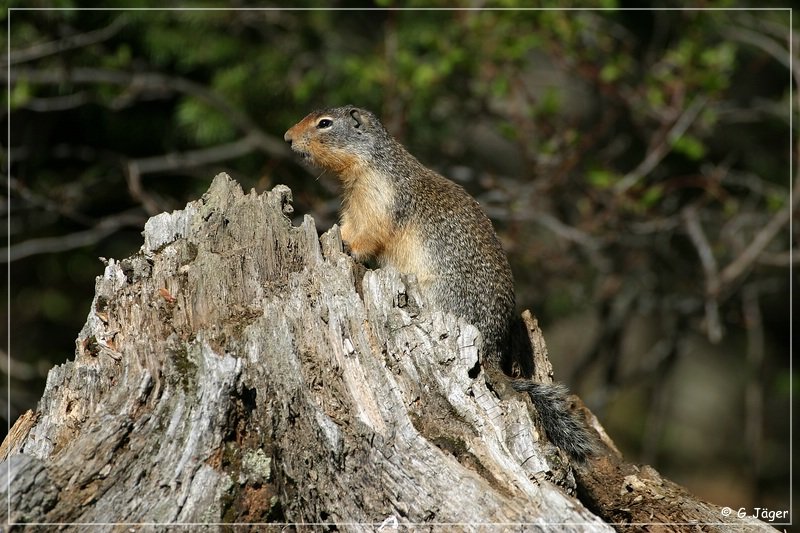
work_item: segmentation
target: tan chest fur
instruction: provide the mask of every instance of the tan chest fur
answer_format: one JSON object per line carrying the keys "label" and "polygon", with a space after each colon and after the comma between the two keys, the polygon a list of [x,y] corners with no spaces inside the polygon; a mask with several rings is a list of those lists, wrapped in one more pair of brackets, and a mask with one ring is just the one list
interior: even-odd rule
{"label": "tan chest fur", "polygon": [[357,259],[375,258],[382,266],[391,265],[402,273],[415,274],[421,284],[425,284],[431,279],[427,248],[418,229],[413,224],[400,227],[393,220],[394,189],[386,177],[376,172],[366,171],[356,175],[342,176],[344,191],[341,218],[341,231],[343,240],[349,245],[352,255]]}
{"label": "tan chest fur", "polygon": [[341,221],[342,238],[350,247],[352,253],[359,259],[374,257],[380,260],[388,242],[392,239],[395,229],[395,225],[391,215],[394,199],[393,189],[384,176],[369,170],[364,171],[351,169],[351,171],[340,176],[344,188]]}

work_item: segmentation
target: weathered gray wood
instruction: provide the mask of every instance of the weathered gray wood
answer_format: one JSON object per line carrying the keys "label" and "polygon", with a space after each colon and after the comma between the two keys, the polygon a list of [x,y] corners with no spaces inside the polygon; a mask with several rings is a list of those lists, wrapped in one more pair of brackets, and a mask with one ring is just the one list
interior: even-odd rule
{"label": "weathered gray wood", "polygon": [[[562,522],[561,530],[611,529],[573,497],[576,481],[561,455],[539,441],[533,413],[522,395],[501,399],[487,387],[483,373],[469,377],[478,360],[476,328],[424,305],[414,282],[391,270],[367,271],[359,287],[353,261],[344,254],[336,227],[319,239],[310,216],[297,228],[289,223],[291,192],[281,185],[266,194],[245,193],[226,175],[220,174],[203,198],[176,212],[153,217],[145,227],[143,248],[128,260],[108,260],[86,322],[76,342],[75,360],[52,369],[37,412],[24,416],[4,444],[0,478],[10,474],[11,522],[104,523],[113,531],[115,523],[313,523],[297,529],[324,529],[323,522],[347,530],[372,530],[389,518],[400,524],[459,523],[465,529],[479,529],[478,523],[527,524],[526,531]],[[537,352],[543,354],[543,339],[538,335]]]}

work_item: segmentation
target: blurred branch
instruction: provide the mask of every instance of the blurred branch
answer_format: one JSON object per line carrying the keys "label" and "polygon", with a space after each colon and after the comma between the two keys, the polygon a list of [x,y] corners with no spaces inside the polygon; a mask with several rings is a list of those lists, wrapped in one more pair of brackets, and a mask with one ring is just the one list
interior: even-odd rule
{"label": "blurred branch", "polygon": [[721,285],[717,262],[710,245],[700,224],[696,206],[692,205],[685,208],[682,212],[687,232],[698,253],[705,276],[705,314],[707,325],[707,334],[710,341],[716,343],[720,341],[723,335],[719,312],[719,303],[717,299],[719,294]]}
{"label": "blurred branch", "polygon": [[604,285],[596,305],[596,315],[600,318],[597,331],[590,348],[577,362],[570,372],[567,382],[576,383],[590,375],[592,366],[605,362],[604,378],[592,392],[592,403],[596,405],[606,405],[620,377],[618,372],[624,327],[630,322],[639,294],[629,285],[623,285],[618,278],[612,275],[598,282]]}
{"label": "blurred branch", "polygon": [[602,247],[601,241],[582,231],[574,227],[565,224],[550,214],[539,212],[531,213],[531,219],[535,222],[548,229],[557,235],[571,242],[578,244],[593,253],[599,251]]}
{"label": "blurred branch", "polygon": [[127,22],[124,16],[119,16],[109,25],[101,29],[69,36],[59,40],[38,44],[19,50],[9,52],[9,57],[10,61],[2,60],[2,66],[6,66],[34,60],[104,41],[115,35]]}
{"label": "blurred branch", "polygon": [[670,216],[668,217],[653,218],[641,221],[635,221],[630,224],[631,232],[635,234],[643,235],[647,235],[655,233],[661,233],[671,231],[680,226],[681,222],[679,216]]}
{"label": "blurred branch", "polygon": [[663,341],[656,346],[657,357],[654,361],[652,372],[642,377],[645,379],[650,378],[650,387],[649,404],[645,418],[642,443],[641,460],[645,462],[655,462],[658,457],[658,453],[664,441],[664,433],[668,418],[667,414],[671,406],[670,397],[672,390],[664,376],[669,376],[679,357],[681,345],[684,341],[678,326],[679,320],[667,320],[661,323],[665,329],[661,337]]}
{"label": "blurred branch", "polygon": [[778,233],[790,220],[790,216],[800,200],[800,187],[796,179],[791,195],[791,201],[773,216],[762,230],[758,232],[741,254],[727,266],[723,269],[719,277],[720,287],[734,283],[757,261],[765,249]]}
{"label": "blurred branch", "polygon": [[655,168],[671,150],[674,142],[682,136],[695,120],[707,101],[707,97],[697,96],[692,102],[680,115],[666,134],[651,144],[644,159],[635,169],[628,173],[613,187],[617,193],[623,193],[635,185]]}
{"label": "blurred branch", "polygon": [[609,273],[611,262],[602,252],[604,244],[603,240],[595,237],[572,226],[565,224],[553,216],[547,213],[537,211],[533,213],[531,217],[533,221],[544,227],[564,239],[580,246],[585,250],[590,260],[599,273]]}
{"label": "blurred branch", "polygon": [[[714,333],[712,326],[719,323],[719,317],[716,299],[722,289],[736,282],[751,268],[754,263],[759,262],[766,248],[789,221],[800,197],[800,187],[796,179],[790,193],[791,200],[769,220],[762,230],[756,234],[742,252],[731,262],[719,272],[712,252],[699,224],[694,207],[684,210],[688,233],[699,254],[706,277],[706,314],[709,324],[709,337]],[[789,69],[795,61],[794,54],[769,37],[750,29],[738,27],[724,32],[729,38],[753,45],[764,51]],[[800,75],[794,67],[795,85],[800,86]],[[794,251],[790,251],[787,256],[789,265],[793,261]]]}
{"label": "blurred branch", "polygon": [[[491,219],[499,221],[528,222],[532,221],[550,231],[562,239],[575,244],[584,249],[592,264],[601,272],[607,272],[610,264],[608,258],[603,255],[602,251],[606,243],[604,239],[596,237],[575,227],[564,223],[554,216],[539,209],[528,209],[511,211],[505,207],[501,208],[494,207],[486,195],[478,199],[486,213]],[[513,187],[515,198],[522,198],[522,205],[531,205],[531,201],[527,197],[531,193],[532,187],[518,187]]]}
{"label": "blurred branch", "polygon": [[[94,224],[94,220],[87,216],[71,208],[64,202],[60,202],[36,193],[12,176],[8,182],[8,190],[17,195],[19,199],[23,200],[32,206],[37,208],[56,213],[66,218],[87,226]],[[15,161],[17,158],[16,149],[15,151]]]}
{"label": "blurred branch", "polygon": [[[751,45],[756,47],[767,53],[788,69],[791,61],[791,55],[787,49],[774,40],[759,32],[743,27],[731,27],[721,33],[727,37],[738,42]],[[787,26],[785,38],[788,40],[789,29]]]}
{"label": "blurred branch", "polygon": [[797,263],[800,261],[800,250],[796,249],[793,249],[789,251],[781,253],[762,253],[758,259],[758,263],[764,265],[782,267],[787,267]]}
{"label": "blurred branch", "polygon": [[132,92],[155,91],[169,93],[177,92],[194,96],[227,116],[236,126],[250,137],[258,148],[273,157],[286,158],[290,157],[290,152],[283,140],[265,133],[243,112],[229,104],[227,100],[204,86],[184,78],[157,73],[132,73],[100,68],[78,67],[70,70],[50,70],[23,68],[11,69],[10,76],[4,71],[0,72],[0,78],[14,83],[24,80],[28,82],[57,85],[65,83],[87,84],[104,83],[128,87]]}
{"label": "blurred branch", "polygon": [[761,230],[749,242],[742,252],[724,268],[720,271],[710,243],[703,232],[695,206],[689,206],[682,211],[687,232],[699,256],[705,277],[705,312],[709,341],[718,342],[722,336],[722,332],[718,298],[723,291],[736,282],[756,263],[784,266],[790,266],[797,258],[797,250],[792,250],[779,254],[765,254],[765,249],[790,220],[790,215],[800,199],[800,188],[796,181],[792,196],[792,201],[774,215]]}
{"label": "blurred branch", "polygon": [[80,67],[69,70],[12,69],[10,77],[11,83],[26,79],[30,82],[51,84],[74,83],[108,83],[127,87],[129,93],[126,97],[146,91],[154,91],[167,93],[178,92],[194,96],[222,113],[246,135],[240,140],[227,144],[180,153],[173,153],[130,160],[125,171],[130,195],[142,204],[148,214],[153,215],[162,210],[157,200],[145,191],[141,179],[142,175],[160,171],[200,166],[209,163],[233,158],[258,150],[276,158],[291,158],[291,153],[283,140],[264,133],[247,115],[228,103],[228,101],[206,87],[184,78],[156,73],[131,73],[106,69]]}
{"label": "blurred branch", "polygon": [[61,111],[78,107],[87,103],[91,100],[85,91],[80,91],[73,94],[55,97],[45,98],[32,98],[28,100],[21,106],[36,112],[50,112]]}
{"label": "blurred branch", "polygon": [[46,377],[49,368],[39,368],[35,365],[20,361],[12,357],[8,356],[7,352],[4,350],[0,352],[0,373],[4,373],[14,379],[22,381],[26,381],[38,378]]}
{"label": "blurred branch", "polygon": [[[540,182],[526,183],[522,184],[512,179],[507,179],[500,176],[493,176],[493,180],[501,185],[498,188],[478,198],[481,205],[491,219],[500,221],[527,222],[533,221],[546,228],[565,240],[576,243],[592,252],[602,249],[605,244],[604,240],[593,236],[575,227],[566,224],[555,217],[538,209],[532,209],[528,207],[535,204],[533,198],[542,192],[542,186]],[[498,197],[491,197],[503,189],[505,194],[499,197],[499,201],[504,206],[500,209],[492,204],[498,201]],[[513,200],[524,208],[511,210],[507,207]],[[473,178],[475,180],[479,180],[478,176]],[[450,175],[457,174],[450,171]]]}
{"label": "blurred branch", "polygon": [[752,479],[758,479],[761,471],[762,460],[763,422],[764,397],[763,376],[763,368],[765,343],[764,338],[763,320],[760,307],[758,286],[754,284],[747,284],[742,291],[742,311],[744,319],[747,337],[747,381],[745,391],[745,430],[746,448],[749,456],[747,461]]}
{"label": "blurred branch", "polygon": [[138,207],[100,220],[94,227],[90,229],[56,237],[39,238],[12,245],[8,248],[0,249],[0,262],[4,263],[11,262],[27,257],[47,253],[53,253],[88,246],[99,241],[123,227],[130,226],[139,227],[143,226],[145,219]]}
{"label": "blurred branch", "polygon": [[[755,25],[759,25],[771,34],[775,39],[779,39],[784,42],[786,46],[782,46],[777,40],[771,39],[767,36],[751,29],[742,27],[735,27],[723,32],[731,39],[757,47],[771,56],[783,66],[790,70],[794,77],[795,89],[800,89],[800,74],[797,67],[797,49],[800,45],[797,32],[788,27],[780,28],[773,24],[766,23],[748,15],[749,18],[741,18]],[[795,90],[796,105],[800,104],[800,90]],[[788,46],[790,41],[795,48],[790,50]],[[790,107],[790,115],[794,112]],[[785,36],[781,30],[786,30]],[[797,205],[795,200],[792,205]]]}
{"label": "blurred branch", "polygon": [[[800,187],[796,179],[790,193],[790,202],[773,216],[761,231],[757,233],[748,246],[729,265],[724,268],[719,276],[718,289],[737,281],[755,262],[759,262],[765,249],[789,220],[800,199]],[[793,72],[795,85],[800,88],[800,74],[797,69],[795,54],[768,37],[750,29],[738,27],[724,32],[732,39],[753,45],[764,51]],[[787,258],[790,265],[794,260],[795,251],[790,251]],[[794,45],[798,46],[796,33],[792,32]],[[795,90],[795,97],[800,99],[800,91]],[[775,254],[768,257],[774,258]]]}
{"label": "blurred branch", "polygon": [[207,148],[183,152],[174,152],[158,156],[130,160],[126,166],[129,191],[135,200],[140,201],[150,215],[156,214],[162,210],[154,199],[144,191],[141,181],[142,174],[196,167],[241,156],[258,149],[259,141],[257,135],[251,134],[237,141]]}
{"label": "blurred branch", "polygon": [[256,135],[249,135],[237,141],[201,149],[182,152],[174,152],[162,155],[131,160],[129,164],[135,166],[138,172],[142,174],[200,166],[241,156],[251,152],[258,148],[258,140]]}
{"label": "blurred branch", "polygon": [[752,172],[734,171],[728,169],[724,177],[725,184],[746,188],[760,201],[769,195],[784,195],[787,189],[784,185],[765,180],[758,175]]}
{"label": "blurred branch", "polygon": [[784,41],[788,41],[788,35],[790,31],[788,24],[781,24],[771,19],[762,16],[758,17],[754,16],[752,12],[740,11],[737,14],[737,18],[742,24],[752,28],[756,28],[776,38]]}

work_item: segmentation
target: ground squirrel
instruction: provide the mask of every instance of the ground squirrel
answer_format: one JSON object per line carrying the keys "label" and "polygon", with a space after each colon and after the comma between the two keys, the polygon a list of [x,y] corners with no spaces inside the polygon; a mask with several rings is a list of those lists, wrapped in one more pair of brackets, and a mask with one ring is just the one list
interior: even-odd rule
{"label": "ground squirrel", "polygon": [[[314,166],[337,175],[342,185],[341,235],[356,260],[375,259],[381,266],[392,265],[400,272],[415,274],[424,298],[435,307],[462,317],[480,329],[484,339],[484,361],[496,368],[508,367],[510,329],[515,311],[513,279],[507,258],[489,220],[477,202],[460,186],[423,165],[389,134],[375,115],[363,109],[347,106],[313,112],[287,131],[284,137],[293,150]],[[561,385],[536,383],[528,379],[512,379],[512,388],[528,393],[539,415],[548,439],[575,459],[582,460],[593,451],[593,441],[584,425],[570,409],[566,388]]]}

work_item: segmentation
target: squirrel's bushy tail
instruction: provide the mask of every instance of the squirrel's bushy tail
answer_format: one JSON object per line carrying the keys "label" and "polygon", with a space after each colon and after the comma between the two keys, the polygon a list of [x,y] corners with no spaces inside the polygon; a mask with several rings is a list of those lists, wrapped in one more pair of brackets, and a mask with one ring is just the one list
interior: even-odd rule
{"label": "squirrel's bushy tail", "polygon": [[552,443],[569,454],[572,459],[582,462],[595,451],[595,440],[578,416],[571,408],[568,398],[568,389],[563,385],[557,383],[547,384],[534,382],[528,379],[516,379],[512,381],[512,386],[515,390],[528,393],[539,415],[547,437]]}

